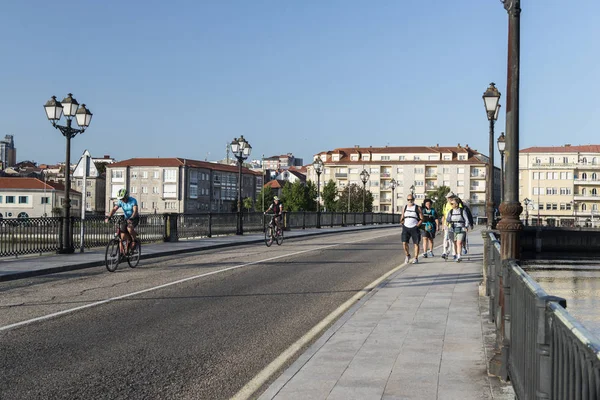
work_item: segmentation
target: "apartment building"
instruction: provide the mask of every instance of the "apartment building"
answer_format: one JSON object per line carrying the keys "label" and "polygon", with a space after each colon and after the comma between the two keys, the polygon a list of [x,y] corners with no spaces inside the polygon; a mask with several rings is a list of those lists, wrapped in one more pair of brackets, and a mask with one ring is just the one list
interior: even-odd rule
{"label": "apartment building", "polygon": [[[120,189],[127,188],[132,196],[137,199],[141,214],[156,213],[231,212],[237,205],[238,175],[239,170],[236,166],[179,158],[134,158],[106,165],[106,209],[110,209],[116,201],[116,195]],[[243,167],[242,172],[242,198],[250,197],[255,201],[262,187],[262,174]]]}
{"label": "apartment building", "polygon": [[[61,208],[64,204],[65,196],[64,198],[65,188],[63,184],[52,181],[45,182],[37,178],[21,177],[0,177],[0,218],[24,218],[49,216],[60,216],[62,212]],[[81,193],[71,189],[70,193],[71,207],[71,215],[75,217],[80,215],[81,211]]]}
{"label": "apartment building", "polygon": [[264,158],[263,163],[263,167],[267,170],[278,171],[282,169],[287,169],[291,167],[301,167],[303,163],[303,159],[297,158],[291,153],[283,155],[278,155]]}
{"label": "apartment building", "polygon": [[[438,145],[430,147],[423,146],[407,147],[368,147],[340,148],[319,153],[314,158],[320,157],[324,164],[324,170],[321,176],[322,186],[331,179],[335,182],[338,188],[342,189],[351,184],[357,184],[362,187],[363,183],[360,178],[360,173],[365,170],[370,173],[366,188],[374,195],[373,211],[392,213],[392,189],[390,184],[393,178],[398,184],[395,190],[393,203],[395,212],[401,211],[406,202],[405,199],[413,186],[417,204],[426,197],[426,193],[442,186],[447,186],[470,206],[474,216],[485,217],[486,193],[486,174],[488,157],[467,146],[458,145],[454,147],[443,147]],[[499,203],[500,195],[500,169],[495,167],[494,171],[495,181],[494,196],[496,207]],[[312,165],[309,165],[307,178],[317,183],[317,176]]]}
{"label": "apartment building", "polygon": [[599,226],[600,188],[600,145],[581,145],[573,146],[569,144],[561,146],[532,147],[520,150],[519,155],[519,198],[525,209],[521,217],[525,220],[528,216],[528,224],[535,225],[541,224],[555,226]]}

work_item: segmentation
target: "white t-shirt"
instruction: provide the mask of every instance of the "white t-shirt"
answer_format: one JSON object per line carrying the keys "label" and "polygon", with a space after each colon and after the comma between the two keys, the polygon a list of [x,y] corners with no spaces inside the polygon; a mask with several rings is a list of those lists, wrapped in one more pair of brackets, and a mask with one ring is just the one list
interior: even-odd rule
{"label": "white t-shirt", "polygon": [[416,227],[420,219],[419,213],[418,213],[416,204],[411,205],[413,206],[406,206],[404,213],[404,227],[409,228],[411,228]]}

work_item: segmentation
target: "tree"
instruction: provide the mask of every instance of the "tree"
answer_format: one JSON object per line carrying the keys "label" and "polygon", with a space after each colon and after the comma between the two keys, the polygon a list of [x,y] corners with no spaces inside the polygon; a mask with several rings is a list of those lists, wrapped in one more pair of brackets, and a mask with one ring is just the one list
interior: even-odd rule
{"label": "tree", "polygon": [[338,194],[336,185],[333,180],[329,180],[323,188],[322,192],[321,197],[323,204],[325,210],[330,211],[334,211],[336,208],[336,198]]}
{"label": "tree", "polygon": [[247,211],[248,212],[254,207],[254,203],[252,198],[251,197],[247,197],[243,199],[243,206]]}
{"label": "tree", "polygon": [[365,192],[365,212],[372,212],[374,198],[370,191],[365,191],[361,185],[355,184],[350,184],[342,191],[339,194],[338,200],[336,204],[336,211],[341,212],[348,212],[348,205],[350,205],[350,212],[363,212],[363,192]]}
{"label": "tree", "polygon": [[316,184],[312,181],[308,181],[306,185],[307,189],[307,194],[308,198],[307,201],[307,207],[306,211],[316,211],[317,209],[317,197],[318,197]]}
{"label": "tree", "polygon": [[443,212],[446,205],[447,201],[446,195],[450,192],[450,188],[446,186],[440,186],[434,190],[427,192],[427,197],[433,200],[433,207],[440,218],[443,217]]}
{"label": "tree", "polygon": [[284,207],[286,211],[301,211],[309,209],[310,201],[309,187],[305,185],[299,181],[293,182],[295,183],[286,182],[282,190],[282,202],[284,203]]}
{"label": "tree", "polygon": [[100,176],[106,172],[106,163],[102,162],[101,162],[94,163],[94,164],[98,172],[99,177]]}
{"label": "tree", "polygon": [[[273,201],[274,194],[272,188],[269,186],[265,186],[261,191],[257,199],[256,204],[257,209],[263,212],[266,211],[269,206]],[[264,205],[263,202],[263,195],[264,197]]]}

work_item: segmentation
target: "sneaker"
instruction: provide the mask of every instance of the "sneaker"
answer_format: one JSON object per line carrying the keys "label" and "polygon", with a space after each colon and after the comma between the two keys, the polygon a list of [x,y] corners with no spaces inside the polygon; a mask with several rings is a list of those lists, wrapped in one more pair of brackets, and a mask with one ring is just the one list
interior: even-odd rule
{"label": "sneaker", "polygon": [[433,258],[434,256],[433,252],[430,250],[428,253],[429,256]]}
{"label": "sneaker", "polygon": [[408,264],[410,260],[410,254],[408,254],[405,258],[405,263]]}
{"label": "sneaker", "polygon": [[454,255],[453,258],[454,261],[458,260],[457,259],[457,255]]}
{"label": "sneaker", "polygon": [[467,249],[465,248],[462,249],[462,254],[465,255],[468,253]]}
{"label": "sneaker", "polygon": [[457,262],[461,262],[462,260],[460,256],[456,258],[455,261]]}
{"label": "sneaker", "polygon": [[427,258],[428,257],[428,253],[426,252],[425,251],[422,255],[422,257]]}
{"label": "sneaker", "polygon": [[446,253],[442,253],[441,258],[446,259],[447,257]]}
{"label": "sneaker", "polygon": [[412,262],[412,264],[418,264],[418,258],[414,258]]}

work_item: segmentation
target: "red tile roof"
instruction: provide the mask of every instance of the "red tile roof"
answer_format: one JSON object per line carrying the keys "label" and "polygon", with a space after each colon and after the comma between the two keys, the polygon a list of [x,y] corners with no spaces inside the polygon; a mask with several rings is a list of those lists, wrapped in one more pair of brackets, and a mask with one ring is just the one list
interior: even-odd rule
{"label": "red tile roof", "polygon": [[[13,189],[40,190],[44,190],[44,187],[48,190],[65,191],[65,186],[61,183],[52,181],[48,181],[45,183],[41,180],[36,178],[20,177],[0,177],[0,189]],[[80,194],[81,193],[71,189],[71,192]]]}
{"label": "red tile roof", "polygon": [[586,145],[581,145],[573,146],[569,145],[563,146],[549,146],[531,147],[522,149],[518,152],[523,153],[574,153],[578,152],[595,153],[600,153],[600,145],[595,145],[590,144]]}
{"label": "red tile roof", "polygon": [[[125,167],[129,167],[133,166],[140,167],[176,167],[187,166],[212,170],[220,171],[235,172],[239,171],[238,166],[207,162],[176,157],[177,158],[133,158],[106,165],[106,168]],[[261,172],[253,171],[245,167],[242,167],[243,173],[248,174],[261,175]]]}
{"label": "red tile roof", "polygon": [[266,187],[270,187],[274,189],[284,188],[283,187],[287,182],[288,181],[280,180],[272,180],[263,185]]}

